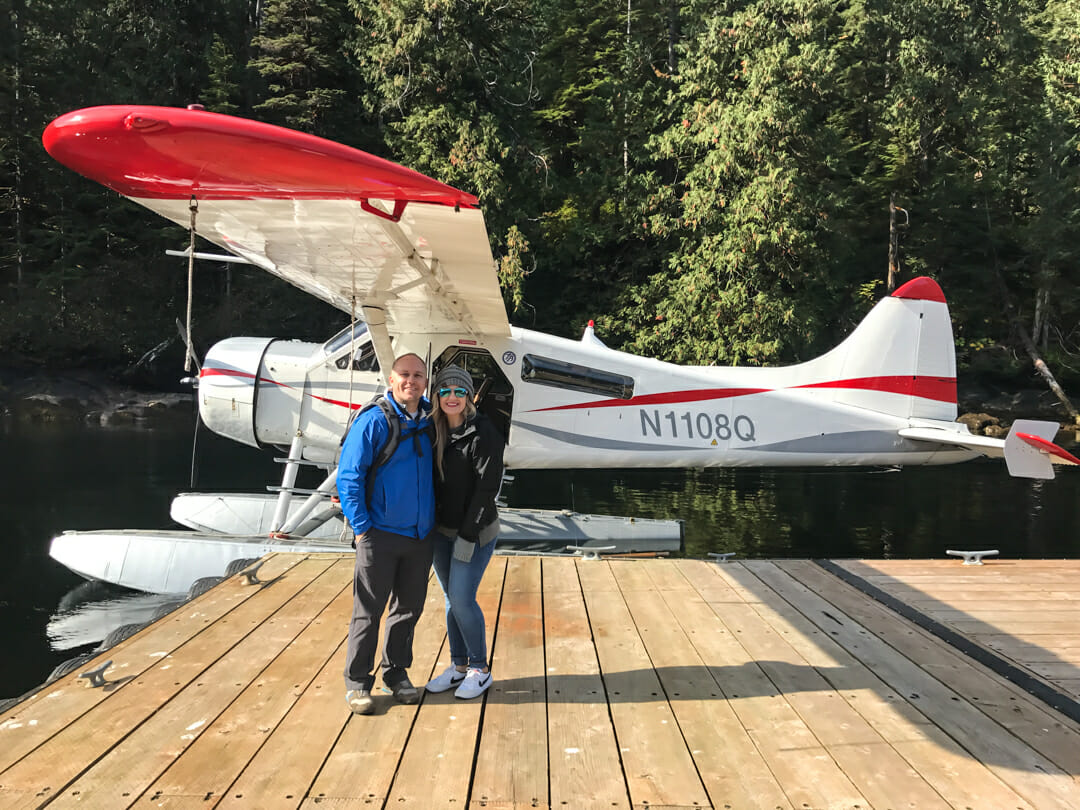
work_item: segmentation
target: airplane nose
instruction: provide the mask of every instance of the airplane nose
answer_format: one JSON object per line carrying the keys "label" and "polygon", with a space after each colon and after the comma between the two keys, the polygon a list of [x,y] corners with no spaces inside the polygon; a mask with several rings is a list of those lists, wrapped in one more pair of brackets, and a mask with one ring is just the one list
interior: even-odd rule
{"label": "airplane nose", "polygon": [[254,418],[256,394],[263,357],[272,339],[264,338],[238,337],[227,339],[216,344],[207,353],[199,378],[198,394],[200,415],[207,427],[220,435],[251,446],[258,446]]}

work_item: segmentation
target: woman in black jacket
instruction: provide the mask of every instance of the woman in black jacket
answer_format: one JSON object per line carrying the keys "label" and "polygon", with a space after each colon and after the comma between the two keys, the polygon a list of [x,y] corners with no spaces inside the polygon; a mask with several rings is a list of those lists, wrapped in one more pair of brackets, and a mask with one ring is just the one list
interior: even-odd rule
{"label": "woman in black jacket", "polygon": [[500,432],[473,404],[474,385],[470,374],[458,366],[448,365],[438,373],[433,388],[433,418],[436,428],[436,528],[433,567],[446,595],[446,616],[451,665],[425,686],[429,692],[443,692],[455,687],[455,697],[470,699],[481,695],[491,686],[492,678],[487,657],[485,620],[475,595],[493,553],[499,524],[496,500],[502,482],[504,442]]}

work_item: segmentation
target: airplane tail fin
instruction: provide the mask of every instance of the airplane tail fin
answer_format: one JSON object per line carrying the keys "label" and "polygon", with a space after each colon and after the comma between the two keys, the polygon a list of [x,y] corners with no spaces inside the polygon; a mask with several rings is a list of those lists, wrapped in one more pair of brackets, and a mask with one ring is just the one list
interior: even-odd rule
{"label": "airplane tail fin", "polygon": [[907,283],[879,302],[846,340],[830,352],[797,368],[806,372],[806,380],[799,387],[831,390],[833,401],[906,418],[956,421],[957,407],[955,351],[949,311],[941,287],[929,277],[919,277]]}

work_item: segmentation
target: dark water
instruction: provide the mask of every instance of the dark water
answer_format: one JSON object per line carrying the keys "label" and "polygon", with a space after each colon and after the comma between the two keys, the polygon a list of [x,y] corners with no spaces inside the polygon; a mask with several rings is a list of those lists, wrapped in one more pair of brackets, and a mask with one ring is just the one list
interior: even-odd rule
{"label": "dark water", "polygon": [[[1065,469],[1052,483],[1009,479],[1001,462],[972,462],[949,467],[914,468],[898,472],[826,470],[586,471],[515,471],[515,480],[504,492],[509,505],[684,520],[687,555],[732,551],[740,557],[942,557],[946,548],[973,549],[996,548],[1009,557],[1080,557],[1080,469]],[[0,424],[0,505],[5,553],[0,578],[0,698],[17,696],[40,684],[58,663],[93,648],[109,629],[127,623],[147,620],[164,598],[83,581],[47,557],[50,537],[66,529],[131,528],[174,528],[167,514],[174,494],[190,489],[192,439],[190,426],[182,422],[172,427],[101,429]],[[280,471],[271,454],[240,446],[202,431],[198,440],[197,490],[262,491]]]}

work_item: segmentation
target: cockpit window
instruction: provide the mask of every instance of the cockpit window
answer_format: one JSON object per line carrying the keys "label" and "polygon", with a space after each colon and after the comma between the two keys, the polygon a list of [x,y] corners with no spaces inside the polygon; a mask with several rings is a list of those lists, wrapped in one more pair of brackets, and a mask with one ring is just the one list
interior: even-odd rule
{"label": "cockpit window", "polygon": [[355,325],[355,331],[353,332],[353,325],[347,326],[324,344],[323,349],[325,355],[331,356],[354,340],[368,333],[368,328],[366,323],[358,321]]}
{"label": "cockpit window", "polygon": [[524,381],[623,399],[633,398],[634,382],[633,378],[623,375],[557,360],[529,354],[524,356],[521,366],[521,376]]}
{"label": "cockpit window", "polygon": [[[353,369],[360,371],[378,371],[379,367],[375,350],[371,341],[366,341],[356,347],[353,356]],[[348,355],[347,354],[336,360],[336,365],[339,369],[343,369],[347,368]]]}
{"label": "cockpit window", "polygon": [[[375,350],[368,334],[368,328],[365,322],[356,322],[355,328],[348,326],[326,342],[323,346],[324,354],[329,357],[342,353],[333,361],[336,367],[343,370],[348,368],[350,353],[352,357],[352,369],[360,371],[378,371],[379,367]],[[351,353],[342,351],[351,345],[355,347]]]}

